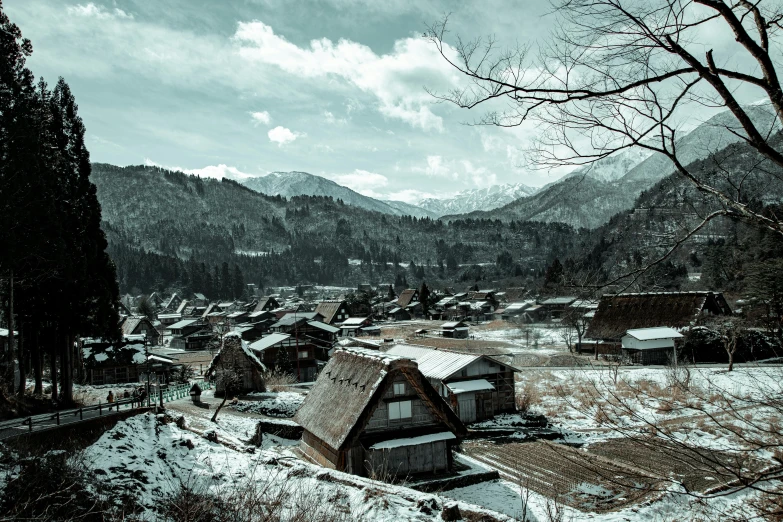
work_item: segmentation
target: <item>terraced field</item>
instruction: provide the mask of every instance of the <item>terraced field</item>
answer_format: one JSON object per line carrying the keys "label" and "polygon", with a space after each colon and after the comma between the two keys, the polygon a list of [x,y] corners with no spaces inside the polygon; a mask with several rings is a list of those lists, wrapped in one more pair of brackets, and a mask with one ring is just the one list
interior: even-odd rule
{"label": "terraced field", "polygon": [[556,497],[560,501],[579,510],[603,512],[614,510],[639,503],[649,495],[657,491],[658,478],[639,469],[565,446],[542,441],[523,443],[496,443],[489,441],[476,441],[463,444],[465,454],[498,470],[504,478],[549,498]]}

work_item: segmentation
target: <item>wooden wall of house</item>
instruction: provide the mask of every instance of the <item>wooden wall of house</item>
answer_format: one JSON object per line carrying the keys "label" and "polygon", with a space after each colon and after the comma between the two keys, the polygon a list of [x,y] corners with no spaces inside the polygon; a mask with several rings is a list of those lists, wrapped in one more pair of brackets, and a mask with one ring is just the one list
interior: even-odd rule
{"label": "wooden wall of house", "polygon": [[[493,408],[495,412],[512,411],[515,409],[515,388],[514,373],[508,366],[484,359],[480,359],[469,365],[459,374],[449,379],[447,382],[457,382],[464,380],[484,379],[491,383],[495,387],[496,391],[493,397]],[[437,385],[435,389],[441,389]]]}
{"label": "wooden wall of house", "polygon": [[449,459],[448,454],[450,450],[446,441],[438,441],[411,446],[406,446],[384,450],[370,450],[366,452],[366,461],[368,469],[368,475],[384,480],[404,479],[408,475],[413,475],[423,473],[435,473],[449,471]]}
{"label": "wooden wall of house", "polygon": [[306,429],[303,433],[300,445],[300,449],[303,453],[316,462],[321,466],[342,471],[339,457],[339,453]]}
{"label": "wooden wall of house", "polygon": [[[419,397],[404,375],[398,375],[393,382],[405,384],[405,396],[394,396],[394,386],[390,385],[366,426],[364,431],[367,433],[372,433],[386,430],[390,428],[396,429],[400,429],[408,427],[416,427],[440,424]],[[412,417],[409,419],[389,420],[388,403],[397,400],[411,400],[411,407]]]}

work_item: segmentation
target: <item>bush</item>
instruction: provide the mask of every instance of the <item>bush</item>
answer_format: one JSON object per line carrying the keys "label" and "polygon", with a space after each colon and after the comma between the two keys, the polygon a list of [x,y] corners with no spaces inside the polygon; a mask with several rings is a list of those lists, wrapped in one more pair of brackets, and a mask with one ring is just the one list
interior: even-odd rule
{"label": "bush", "polygon": [[23,457],[12,454],[4,456],[9,469],[16,470],[8,479],[0,504],[0,511],[3,520],[70,520],[101,521],[127,519],[128,515],[139,511],[139,507],[132,498],[124,497],[118,498],[112,495],[107,485],[92,473],[81,452],[70,454],[61,450],[48,452],[42,455],[30,454]]}
{"label": "bush", "polygon": [[278,392],[282,390],[286,387],[297,383],[297,379],[295,375],[289,372],[286,372],[280,368],[262,373],[262,378],[265,384],[267,390]]}
{"label": "bush", "polygon": [[520,393],[516,397],[516,402],[517,410],[524,413],[530,411],[531,406],[539,401],[539,396],[538,391],[534,384],[530,382],[527,382]]}

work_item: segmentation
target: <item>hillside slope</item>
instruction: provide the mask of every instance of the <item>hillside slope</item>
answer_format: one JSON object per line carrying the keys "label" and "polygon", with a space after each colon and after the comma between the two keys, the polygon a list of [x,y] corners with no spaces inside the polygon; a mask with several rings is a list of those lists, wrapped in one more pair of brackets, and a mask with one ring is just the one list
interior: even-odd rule
{"label": "hillside slope", "polygon": [[381,201],[358,193],[329,179],[303,172],[273,172],[267,175],[247,179],[242,183],[247,187],[257,192],[273,196],[282,196],[288,198],[299,196],[315,196],[330,197],[336,200],[340,199],[346,204],[373,211],[393,215],[410,215],[416,217],[434,217],[431,213],[415,206],[402,203]]}
{"label": "hillside slope", "polygon": [[[574,227],[596,228],[607,222],[611,217],[619,212],[630,209],[639,195],[673,172],[672,162],[661,153],[648,155],[644,152],[628,152],[602,159],[593,166],[581,168],[563,179],[547,186],[531,197],[526,197],[489,212],[474,212],[465,216],[478,219],[523,220],[566,223]],[[685,165],[702,160],[732,144],[742,140],[737,134],[739,124],[730,112],[724,111],[714,116],[680,139],[677,144],[678,154]],[[748,106],[747,109],[756,124],[763,128],[775,128],[775,115],[766,106]],[[464,216],[447,216],[443,219],[457,219]],[[624,168],[633,167],[624,173]]]}

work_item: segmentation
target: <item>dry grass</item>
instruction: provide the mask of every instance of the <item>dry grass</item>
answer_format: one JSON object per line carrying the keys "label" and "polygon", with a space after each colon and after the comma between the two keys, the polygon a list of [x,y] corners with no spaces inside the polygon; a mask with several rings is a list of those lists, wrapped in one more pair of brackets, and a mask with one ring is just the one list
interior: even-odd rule
{"label": "dry grass", "polygon": [[478,353],[490,355],[494,355],[508,354],[508,349],[513,345],[500,341],[480,341],[469,339],[431,338],[416,338],[411,340],[414,344],[442,349],[448,349],[468,353]]}
{"label": "dry grass", "polygon": [[277,369],[267,371],[261,375],[267,390],[275,392],[285,391],[289,386],[297,383],[297,379],[294,374],[285,372]]}
{"label": "dry grass", "polygon": [[528,382],[516,396],[516,405],[519,412],[528,412],[534,404],[539,402],[538,386],[532,382]]}

